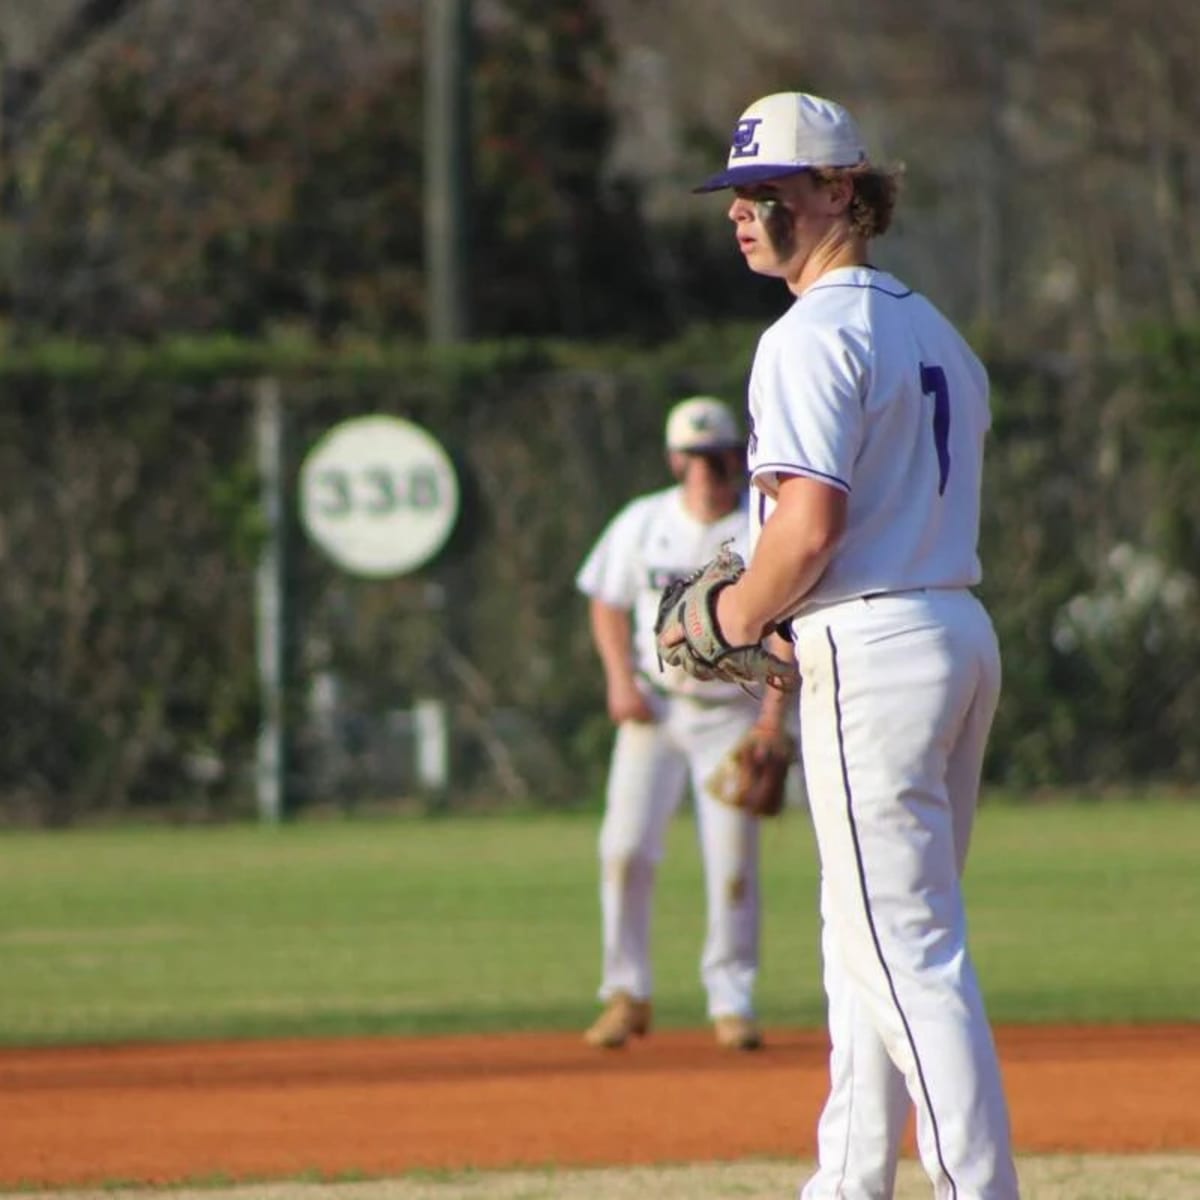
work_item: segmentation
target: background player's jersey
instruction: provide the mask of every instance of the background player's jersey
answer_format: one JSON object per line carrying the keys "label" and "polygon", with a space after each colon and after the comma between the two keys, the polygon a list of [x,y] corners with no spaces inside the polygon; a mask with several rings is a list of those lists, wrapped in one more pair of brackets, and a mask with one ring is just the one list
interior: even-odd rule
{"label": "background player's jersey", "polygon": [[751,544],[772,510],[780,475],[806,475],[849,493],[847,527],[831,563],[798,610],[878,591],[972,586],[982,577],[977,551],[983,444],[990,421],[986,370],[959,334],[929,301],[888,274],[868,267],[849,267],[823,274],[760,339],[750,379],[748,460],[753,481],[760,490],[751,500]]}
{"label": "background player's jersey", "polygon": [[662,591],[672,580],[687,576],[713,558],[724,541],[732,540],[733,547],[745,557],[748,550],[748,518],[746,496],[732,513],[708,525],[686,512],[681,487],[675,486],[634,499],[611,520],[575,577],[579,590],[590,597],[632,612],[634,666],[656,687],[713,701],[743,696],[737,684],[716,680],[699,682],[665,663],[660,671],[654,640],[654,625]]}

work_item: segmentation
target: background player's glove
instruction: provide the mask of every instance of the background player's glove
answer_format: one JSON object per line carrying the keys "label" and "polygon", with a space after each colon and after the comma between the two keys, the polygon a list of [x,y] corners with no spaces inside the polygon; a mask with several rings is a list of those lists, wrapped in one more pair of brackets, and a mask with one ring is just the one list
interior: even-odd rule
{"label": "background player's glove", "polygon": [[755,728],[727,755],[707,782],[706,789],[719,801],[758,817],[771,817],[781,813],[785,802],[787,773],[795,759],[795,742],[791,736],[782,732],[768,732]]}
{"label": "background player's glove", "polygon": [[657,650],[660,661],[677,667],[700,680],[717,678],[742,684],[768,684],[784,691],[794,691],[800,684],[796,665],[771,653],[759,642],[737,646],[730,645],[722,635],[716,618],[716,598],[720,591],[733,583],[744,573],[745,565],[740,556],[726,544],[712,561],[690,577],[671,583],[661,598],[655,626]]}

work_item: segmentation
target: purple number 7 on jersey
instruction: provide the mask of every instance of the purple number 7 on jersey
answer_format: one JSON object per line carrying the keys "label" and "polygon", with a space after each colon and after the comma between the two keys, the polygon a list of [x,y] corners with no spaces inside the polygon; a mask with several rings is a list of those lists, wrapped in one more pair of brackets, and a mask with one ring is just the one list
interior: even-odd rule
{"label": "purple number 7 on jersey", "polygon": [[938,495],[944,494],[950,467],[949,441],[950,409],[948,386],[944,370],[940,366],[922,364],[920,370],[921,389],[924,394],[933,396],[933,434],[939,469]]}

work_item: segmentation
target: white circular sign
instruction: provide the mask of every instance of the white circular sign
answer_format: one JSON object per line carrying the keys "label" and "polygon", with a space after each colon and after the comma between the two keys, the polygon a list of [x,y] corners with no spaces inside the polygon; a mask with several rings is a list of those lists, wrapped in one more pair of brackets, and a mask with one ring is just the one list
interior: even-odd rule
{"label": "white circular sign", "polygon": [[331,428],[305,457],[300,473],[300,507],[302,520],[311,538],[342,568],[355,574],[378,578],[403,574],[424,564],[442,548],[454,525],[459,507],[459,490],[453,464],[438,442],[421,427],[397,417],[378,415],[351,419]]}

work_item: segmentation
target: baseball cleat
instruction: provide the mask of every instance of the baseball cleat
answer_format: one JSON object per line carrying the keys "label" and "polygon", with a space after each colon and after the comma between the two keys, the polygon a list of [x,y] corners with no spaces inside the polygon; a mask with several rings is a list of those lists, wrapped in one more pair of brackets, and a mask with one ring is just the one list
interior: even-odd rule
{"label": "baseball cleat", "polygon": [[597,1048],[618,1048],[624,1045],[630,1036],[644,1036],[650,1031],[652,1008],[650,1001],[637,1000],[625,992],[618,992],[611,997],[602,1013],[583,1035],[586,1043]]}
{"label": "baseball cleat", "polygon": [[714,1033],[718,1045],[725,1049],[740,1050],[755,1050],[761,1048],[763,1041],[761,1033],[753,1019],[739,1016],[724,1016],[714,1019]]}

